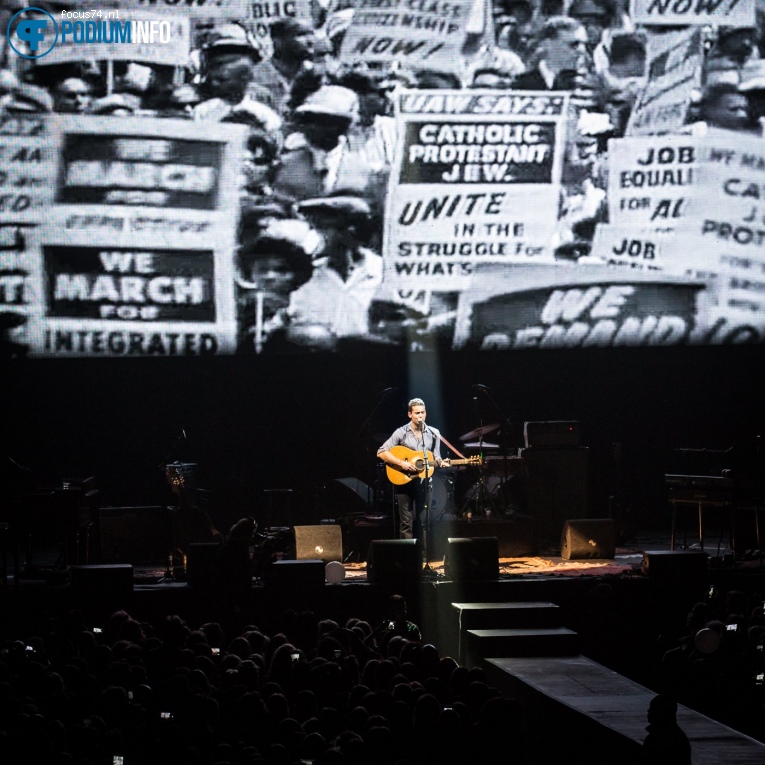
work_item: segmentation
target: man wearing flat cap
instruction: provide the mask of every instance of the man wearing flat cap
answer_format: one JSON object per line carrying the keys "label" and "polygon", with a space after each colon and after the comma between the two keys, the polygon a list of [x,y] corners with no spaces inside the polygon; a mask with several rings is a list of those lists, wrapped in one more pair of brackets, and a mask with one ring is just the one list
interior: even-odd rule
{"label": "man wearing flat cap", "polygon": [[352,187],[358,189],[358,183],[351,183],[351,177],[359,167],[359,157],[349,151],[347,134],[358,113],[358,98],[354,92],[341,86],[327,85],[312,94],[295,110],[294,121],[297,131],[287,137],[279,168],[273,186],[279,193],[297,200],[301,200],[323,196],[338,188]]}
{"label": "man wearing flat cap", "polygon": [[[274,99],[269,92],[255,81],[254,74],[258,63],[261,59],[261,52],[254,44],[246,30],[238,24],[226,23],[215,29],[205,43],[202,49],[204,69],[204,78],[201,86],[205,100],[195,106],[192,112],[194,119],[219,121],[227,117],[234,108],[246,100],[265,104],[273,112]],[[274,119],[278,121],[278,117],[274,113]]]}
{"label": "man wearing flat cap", "polygon": [[286,116],[293,83],[300,73],[310,68],[314,52],[315,36],[312,28],[305,22],[292,18],[281,18],[274,21],[270,27],[273,50],[272,56],[256,65],[254,73],[254,81],[270,92],[277,112],[282,116]]}
{"label": "man wearing flat cap", "polygon": [[313,338],[320,328],[320,337],[335,339],[353,337],[357,338],[366,337],[369,332],[369,309],[372,301],[377,294],[382,280],[382,257],[361,244],[371,216],[371,208],[365,200],[353,195],[339,195],[305,200],[298,205],[298,210],[322,237],[323,244],[315,255],[313,275],[309,281],[292,293],[288,313],[293,339],[307,329]]}

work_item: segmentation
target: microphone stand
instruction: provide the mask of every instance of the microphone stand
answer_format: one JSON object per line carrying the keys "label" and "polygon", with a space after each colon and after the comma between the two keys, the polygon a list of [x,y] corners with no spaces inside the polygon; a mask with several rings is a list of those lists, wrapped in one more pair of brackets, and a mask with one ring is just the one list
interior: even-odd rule
{"label": "microphone stand", "polygon": [[423,425],[423,433],[422,440],[423,448],[424,470],[425,479],[426,483],[424,491],[424,519],[425,541],[425,557],[426,561],[423,570],[423,575],[429,577],[435,575],[430,565],[431,540],[430,517],[430,506],[432,479],[429,475],[429,469],[428,454],[425,443],[425,430]]}

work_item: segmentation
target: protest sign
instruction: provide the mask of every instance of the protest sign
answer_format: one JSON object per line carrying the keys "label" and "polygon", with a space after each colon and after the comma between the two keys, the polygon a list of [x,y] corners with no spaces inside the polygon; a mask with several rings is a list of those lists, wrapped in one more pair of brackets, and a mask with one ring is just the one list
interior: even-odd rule
{"label": "protest sign", "polygon": [[23,341],[27,330],[26,325],[29,316],[38,312],[42,297],[41,293],[42,279],[36,250],[28,246],[28,235],[32,227],[28,224],[15,224],[4,222],[0,224],[0,325],[7,330],[11,330]]}
{"label": "protest sign", "polygon": [[0,114],[0,220],[5,223],[20,221],[35,223],[39,221],[42,214],[52,202],[56,163],[50,133],[53,117],[41,114],[9,114]]}
{"label": "protest sign", "polygon": [[42,323],[30,334],[34,352],[43,355],[192,355],[233,352],[236,338],[233,259],[238,203],[238,170],[245,128],[235,125],[217,125],[213,135],[203,123],[148,118],[60,117],[56,122],[55,152],[60,159],[52,208],[36,238],[44,287]]}
{"label": "protest sign", "polygon": [[270,44],[270,26],[276,20],[284,18],[292,18],[312,24],[313,20],[311,9],[311,0],[267,0],[257,1],[253,0],[249,5],[249,15],[251,19],[251,27],[258,38],[262,41],[268,39]]}
{"label": "protest sign", "polygon": [[344,37],[339,59],[350,65],[361,63],[388,63],[398,61],[405,66],[424,68],[460,74],[463,68],[462,53],[469,34],[480,34],[483,30],[472,30],[476,20],[475,9],[480,10],[483,19],[484,0],[357,0],[351,24]]}
{"label": "protest sign", "polygon": [[714,298],[708,285],[682,278],[603,265],[547,266],[519,266],[510,271],[492,264],[478,266],[471,291],[461,293],[456,322],[454,348],[493,349],[690,345],[705,336],[707,315]]}
{"label": "protest sign", "polygon": [[755,27],[755,0],[631,0],[631,18],[637,24],[652,25],[693,26],[722,25],[734,27]]}
{"label": "protest sign", "polygon": [[[80,23],[92,24],[92,30],[87,30],[87,44],[82,44],[82,38],[73,34],[62,37],[50,51],[36,63],[43,66],[77,62],[86,60],[123,61],[171,66],[182,66],[188,62],[191,44],[190,31],[190,20],[187,15],[150,12],[132,12],[121,9],[111,13],[119,13],[119,19],[95,20]],[[141,22],[148,35],[153,32],[151,41],[139,41],[136,22]]]}
{"label": "protest sign", "polygon": [[664,269],[664,257],[662,253],[662,242],[670,233],[649,229],[634,229],[629,227],[601,223],[596,226],[590,253],[592,257],[600,258],[609,265],[629,268],[644,271],[658,271]]}
{"label": "protest sign", "polygon": [[638,137],[610,140],[608,146],[608,191],[609,223],[638,228],[672,229],[682,219],[704,142],[703,138],[680,135],[664,135],[662,136]]}
{"label": "protest sign", "polygon": [[707,138],[707,148],[697,170],[697,178],[685,218],[677,233],[666,245],[667,252],[684,251],[693,273],[718,282],[721,307],[729,311],[744,312],[753,318],[765,316],[765,153],[761,138],[732,133],[728,136],[711,136]]}
{"label": "protest sign", "polygon": [[416,278],[418,285],[443,290],[463,289],[469,284],[474,265],[479,262],[525,263],[549,260],[551,235],[557,220],[564,141],[567,97],[561,93],[474,91],[422,91],[404,91],[398,99],[397,116],[401,137],[389,184],[384,235],[385,281],[407,284]]}
{"label": "protest sign", "polygon": [[661,34],[649,34],[647,52],[647,75],[645,88],[638,98],[631,112],[625,132],[626,136],[662,134],[675,131],[685,124],[689,106],[694,92],[701,86],[703,55],[703,38],[701,28],[691,28],[683,31]]}
{"label": "protest sign", "polygon": [[0,320],[15,339],[24,340],[28,331],[27,323],[30,316],[39,312],[42,284],[38,252],[29,243],[30,235],[50,208],[57,168],[51,132],[54,116],[39,114],[15,114],[3,113],[0,117],[0,311]]}
{"label": "protest sign", "polygon": [[[117,5],[121,11],[169,11],[188,18],[211,19],[224,19],[241,20],[250,17],[250,0],[117,0],[106,0],[100,7],[109,7]],[[67,8],[92,8],[93,4],[84,0],[75,0],[67,3]],[[144,14],[140,13],[140,18],[144,18]]]}

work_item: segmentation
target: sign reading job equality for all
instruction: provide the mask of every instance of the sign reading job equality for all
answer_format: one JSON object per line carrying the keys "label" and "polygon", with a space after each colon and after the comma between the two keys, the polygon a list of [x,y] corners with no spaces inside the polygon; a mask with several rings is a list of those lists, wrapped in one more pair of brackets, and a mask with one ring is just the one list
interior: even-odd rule
{"label": "sign reading job equality for all", "polygon": [[608,146],[608,189],[609,223],[636,228],[673,229],[685,214],[688,198],[705,139],[690,135],[667,135],[623,138],[610,140]]}
{"label": "sign reading job equality for all", "polygon": [[688,253],[681,250],[672,252],[667,258],[663,244],[687,214],[688,202],[696,171],[703,154],[705,138],[669,134],[613,139],[608,144],[608,188],[609,224],[600,223],[596,228],[591,254],[610,264],[645,270],[659,270],[683,274],[687,270]]}
{"label": "sign reading job equality for all", "polygon": [[44,355],[195,355],[233,352],[235,341],[235,322],[233,258],[237,203],[237,174],[243,134],[242,126],[218,125],[213,136],[200,124],[159,118],[58,117],[53,152],[59,159],[53,206],[43,222],[38,243],[44,283],[44,313],[41,326],[29,330],[33,353]]}
{"label": "sign reading job equality for all", "polygon": [[416,284],[440,290],[458,290],[467,287],[477,262],[529,264],[549,259],[551,234],[557,219],[567,103],[565,93],[474,91],[409,91],[401,93],[397,107],[400,139],[390,181],[386,213],[384,247],[385,279],[396,284]]}

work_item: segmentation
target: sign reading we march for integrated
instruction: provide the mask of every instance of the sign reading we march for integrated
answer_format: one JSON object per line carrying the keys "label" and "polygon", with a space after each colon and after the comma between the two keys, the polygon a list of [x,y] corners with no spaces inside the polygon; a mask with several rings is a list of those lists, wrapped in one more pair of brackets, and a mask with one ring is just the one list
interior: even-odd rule
{"label": "sign reading we march for integrated", "polygon": [[37,227],[25,236],[31,270],[27,288],[38,296],[39,314],[29,316],[25,339],[34,355],[143,355],[164,356],[233,353],[236,331],[233,261],[237,216],[230,213],[238,208],[237,179],[245,128],[237,125],[217,125],[213,136],[205,124],[169,119],[56,115],[48,136],[49,156],[54,157],[53,198],[44,212],[38,209]]}
{"label": "sign reading we march for integrated", "polygon": [[534,263],[551,257],[550,241],[557,219],[567,105],[567,97],[560,93],[476,91],[406,91],[400,95],[397,112],[400,141],[390,180],[384,234],[385,281],[408,284],[416,278],[418,284],[441,290],[465,289],[477,262]]}

